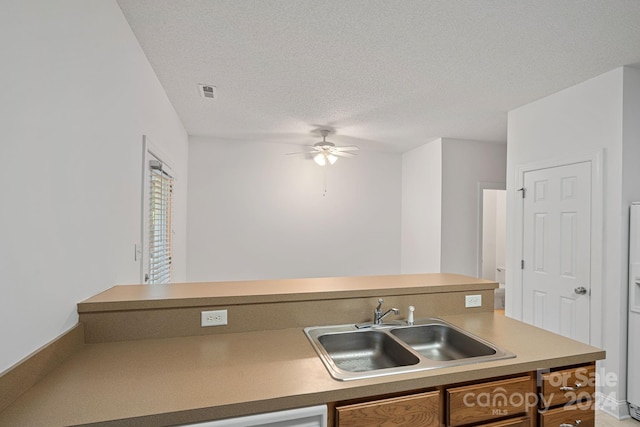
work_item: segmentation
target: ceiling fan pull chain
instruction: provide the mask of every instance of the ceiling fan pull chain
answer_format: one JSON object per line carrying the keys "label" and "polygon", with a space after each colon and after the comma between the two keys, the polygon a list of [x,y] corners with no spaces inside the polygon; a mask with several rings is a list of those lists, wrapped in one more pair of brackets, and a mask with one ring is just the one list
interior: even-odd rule
{"label": "ceiling fan pull chain", "polygon": [[323,168],[323,182],[324,186],[323,193],[323,197],[325,197],[327,192],[327,169],[329,168]]}

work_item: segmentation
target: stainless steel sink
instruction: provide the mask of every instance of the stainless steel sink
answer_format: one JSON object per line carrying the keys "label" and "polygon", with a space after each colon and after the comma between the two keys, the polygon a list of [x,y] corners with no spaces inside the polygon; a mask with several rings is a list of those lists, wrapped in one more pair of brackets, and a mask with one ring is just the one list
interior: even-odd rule
{"label": "stainless steel sink", "polygon": [[418,364],[419,359],[398,342],[382,331],[359,331],[355,333],[346,332],[322,335],[318,337],[318,341],[326,351],[333,362],[340,369],[351,372],[361,372],[405,366]]}
{"label": "stainless steel sink", "polygon": [[431,360],[444,361],[457,360],[476,357],[491,356],[497,353],[497,349],[479,340],[448,325],[440,324],[430,324],[427,325],[393,329],[390,333],[407,344],[420,354]]}
{"label": "stainless steel sink", "polygon": [[351,380],[431,369],[510,358],[515,355],[487,341],[475,336],[440,319],[421,319],[414,326],[376,325],[366,329],[352,325],[325,326],[304,328],[305,333],[323,362],[332,376],[339,380]]}

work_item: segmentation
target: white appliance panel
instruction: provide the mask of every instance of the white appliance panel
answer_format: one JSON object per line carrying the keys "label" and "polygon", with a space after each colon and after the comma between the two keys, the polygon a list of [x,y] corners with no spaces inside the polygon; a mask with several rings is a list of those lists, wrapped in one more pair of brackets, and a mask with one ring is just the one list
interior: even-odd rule
{"label": "white appliance panel", "polygon": [[640,420],[640,203],[632,203],[630,210],[630,231],[629,254],[629,300],[628,333],[628,366],[627,389],[627,398],[630,408],[630,414],[635,418]]}
{"label": "white appliance panel", "polygon": [[327,408],[324,404],[317,406],[253,415],[222,420],[205,422],[194,424],[190,424],[184,427],[327,427]]}

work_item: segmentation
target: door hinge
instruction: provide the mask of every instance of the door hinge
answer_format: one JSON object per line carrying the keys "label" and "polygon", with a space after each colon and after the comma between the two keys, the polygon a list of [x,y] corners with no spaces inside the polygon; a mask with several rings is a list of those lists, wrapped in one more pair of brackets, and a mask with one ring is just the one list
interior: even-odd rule
{"label": "door hinge", "polygon": [[526,193],[526,189],[527,188],[523,187],[517,190],[517,191],[521,192],[523,200],[525,197]]}
{"label": "door hinge", "polygon": [[524,260],[521,260],[521,269],[524,270],[525,262]]}

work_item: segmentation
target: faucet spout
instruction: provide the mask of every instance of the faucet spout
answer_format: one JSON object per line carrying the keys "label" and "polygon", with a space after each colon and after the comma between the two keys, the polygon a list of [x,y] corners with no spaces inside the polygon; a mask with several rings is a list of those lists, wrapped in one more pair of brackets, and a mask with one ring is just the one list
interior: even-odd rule
{"label": "faucet spout", "polygon": [[395,308],[392,308],[388,310],[377,319],[378,320],[377,324],[383,323],[382,322],[382,320],[386,317],[393,312],[395,315],[399,315],[399,309]]}
{"label": "faucet spout", "polygon": [[371,327],[375,325],[381,325],[384,318],[388,316],[389,314],[393,313],[397,316],[400,312],[400,310],[396,308],[392,308],[383,313],[382,310],[383,298],[378,298],[378,304],[374,311],[373,322],[367,323],[357,324],[355,325],[358,329]]}
{"label": "faucet spout", "polygon": [[378,325],[382,323],[382,320],[390,314],[393,313],[398,316],[400,310],[396,308],[392,308],[383,313],[381,308],[382,306],[383,301],[384,302],[382,298],[378,299],[378,305],[375,310],[374,313],[373,325]]}

